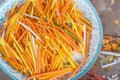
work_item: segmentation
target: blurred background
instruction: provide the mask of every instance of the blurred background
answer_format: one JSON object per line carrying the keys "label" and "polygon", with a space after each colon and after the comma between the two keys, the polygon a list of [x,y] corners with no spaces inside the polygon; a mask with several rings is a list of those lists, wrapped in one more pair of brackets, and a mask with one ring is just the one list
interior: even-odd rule
{"label": "blurred background", "polygon": [[[102,50],[98,58],[98,59],[94,65],[89,72],[80,79],[78,80],[120,80],[120,60],[119,56],[120,56],[119,54],[120,50],[120,38],[119,40],[120,34],[120,0],[90,0],[91,2],[98,12],[102,22],[103,27],[104,37],[103,43]],[[7,76],[0,68],[0,80],[13,80],[8,76]],[[3,1],[5,0],[0,0],[0,5]],[[108,53],[107,55],[105,54]],[[104,51],[106,52],[103,52]],[[118,55],[115,55],[116,54]]]}

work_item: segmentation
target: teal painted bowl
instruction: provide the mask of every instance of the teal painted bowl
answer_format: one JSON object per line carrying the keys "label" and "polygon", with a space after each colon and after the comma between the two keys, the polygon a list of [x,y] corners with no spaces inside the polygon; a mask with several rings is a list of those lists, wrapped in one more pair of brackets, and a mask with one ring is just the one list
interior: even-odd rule
{"label": "teal painted bowl", "polygon": [[[69,79],[70,80],[76,80],[82,76],[89,71],[89,70],[92,66],[96,60],[101,49],[101,47],[103,35],[102,27],[101,22],[99,16],[97,12],[89,0],[75,0],[75,1],[77,4],[77,8],[83,12],[84,13],[86,18],[89,19],[92,24],[93,29],[94,28],[91,33],[91,38],[89,51],[88,55],[89,53],[89,56],[86,62],[82,66],[79,71],[73,78]],[[2,54],[1,56],[0,54],[0,68],[14,80],[25,80],[25,76],[22,74],[16,71],[5,61],[1,58]],[[12,8],[14,3],[15,3],[15,0],[5,0],[0,6],[0,22],[3,23],[7,18],[5,16],[6,12]],[[23,1],[24,0],[19,0],[19,4],[21,4]]]}

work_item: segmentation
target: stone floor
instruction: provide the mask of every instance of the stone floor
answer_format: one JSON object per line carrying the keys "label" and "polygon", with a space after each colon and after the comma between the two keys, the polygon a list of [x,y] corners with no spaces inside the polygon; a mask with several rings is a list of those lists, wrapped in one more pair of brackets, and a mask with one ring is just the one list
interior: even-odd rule
{"label": "stone floor", "polygon": [[120,1],[118,0],[90,0],[93,4],[97,10],[100,16],[102,22],[104,35],[109,35],[114,36],[117,37],[115,36],[120,36],[120,30],[119,32],[120,28]]}
{"label": "stone floor", "polygon": [[[99,14],[102,22],[104,35],[108,35],[116,37],[120,37],[120,1],[118,0],[89,0],[92,2]],[[13,80],[9,77],[8,77],[0,68],[0,80]],[[118,65],[114,65],[116,66],[110,71],[112,72],[107,75],[110,76],[114,73],[117,72],[119,72],[118,75],[120,72],[120,70],[119,65],[120,67],[119,63]],[[100,74],[105,73],[104,71],[106,70],[101,70]],[[5,0],[0,0],[0,3],[3,1]]]}

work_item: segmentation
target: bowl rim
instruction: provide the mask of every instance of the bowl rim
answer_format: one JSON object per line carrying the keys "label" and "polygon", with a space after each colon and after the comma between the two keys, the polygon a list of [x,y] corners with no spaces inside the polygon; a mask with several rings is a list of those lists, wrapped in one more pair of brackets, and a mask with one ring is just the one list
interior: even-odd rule
{"label": "bowl rim", "polygon": [[83,76],[84,74],[88,72],[97,59],[99,54],[101,50],[101,45],[102,47],[101,43],[102,45],[103,34],[103,30],[101,20],[98,13],[97,12],[97,11],[90,1],[88,0],[84,0],[91,8],[93,11],[95,15],[96,19],[98,23],[99,29],[99,34],[100,38],[98,42],[99,42],[98,45],[97,51],[96,51],[95,55],[90,63],[88,65],[90,66],[88,66],[84,69],[85,71],[82,70],[82,72],[77,72],[79,73],[69,80],[76,80]]}

